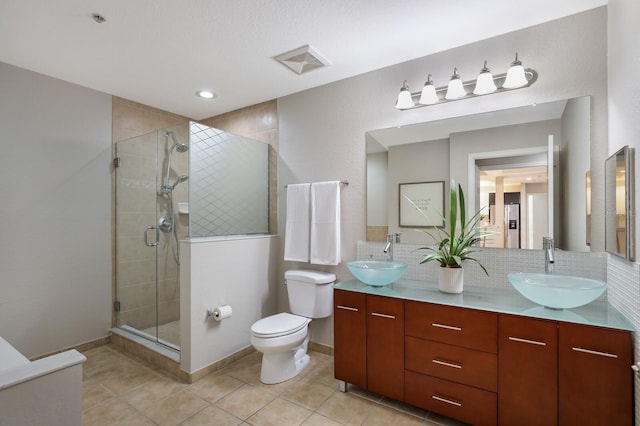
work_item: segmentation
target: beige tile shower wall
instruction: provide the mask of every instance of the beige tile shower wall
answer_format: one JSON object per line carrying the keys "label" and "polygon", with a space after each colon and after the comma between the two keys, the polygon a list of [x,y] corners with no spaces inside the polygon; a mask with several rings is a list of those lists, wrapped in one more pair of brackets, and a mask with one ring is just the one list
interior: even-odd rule
{"label": "beige tile shower wall", "polygon": [[203,124],[222,130],[269,144],[273,148],[270,158],[270,211],[269,226],[271,234],[276,234],[278,221],[277,217],[278,193],[278,150],[279,140],[278,117],[278,107],[277,100],[273,100],[199,121]]}
{"label": "beige tile shower wall", "polygon": [[202,120],[201,123],[215,128],[233,133],[242,136],[270,144],[277,152],[278,148],[278,115],[277,100],[272,100],[245,108]]}
{"label": "beige tile shower wall", "polygon": [[114,144],[118,141],[146,134],[157,130],[188,123],[189,118],[178,115],[114,96],[112,102],[112,135]]}
{"label": "beige tile shower wall", "polygon": [[[160,314],[159,319],[161,323],[179,319],[179,293],[176,268],[167,261],[172,255],[160,247],[159,265],[160,276],[157,294],[154,278],[147,272],[155,268],[155,260],[149,257],[149,252],[142,250],[141,230],[145,224],[155,222],[155,211],[143,211],[141,206],[136,207],[129,204],[119,205],[119,221],[116,225],[116,214],[115,191],[112,191],[112,300],[116,300],[116,276],[122,286],[118,298],[122,301],[120,323],[142,329],[155,324],[157,302]],[[188,118],[157,109],[118,97],[112,97],[112,138],[114,154],[116,142],[148,134],[157,130],[184,124],[186,129]],[[119,153],[132,156],[131,160],[139,162],[140,168],[131,177],[151,182],[155,182],[155,176],[149,175],[149,167],[143,167],[149,162],[142,158],[134,158],[139,153]],[[185,186],[175,193],[181,201],[186,200]],[[145,195],[128,194],[133,202]],[[115,173],[112,173],[112,188],[116,188]],[[182,228],[186,228],[182,216],[179,221]],[[115,314],[112,318],[112,326],[117,325]],[[175,165],[181,165],[181,160],[176,158]],[[149,142],[155,145],[155,138]],[[152,165],[155,174],[155,164]],[[116,235],[121,236],[116,241]]]}

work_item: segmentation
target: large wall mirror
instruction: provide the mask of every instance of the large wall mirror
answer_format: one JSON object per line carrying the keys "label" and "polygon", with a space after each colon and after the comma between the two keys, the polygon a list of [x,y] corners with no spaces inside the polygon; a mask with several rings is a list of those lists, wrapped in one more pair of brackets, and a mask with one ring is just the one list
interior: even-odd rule
{"label": "large wall mirror", "polygon": [[424,244],[424,235],[399,225],[398,210],[399,184],[445,180],[445,194],[452,178],[463,185],[469,208],[483,211],[483,224],[495,234],[486,246],[531,249],[540,249],[543,236],[553,235],[558,248],[575,251],[589,251],[587,231],[587,196],[585,177],[590,169],[591,100],[589,96],[450,119],[375,130],[366,133],[367,157],[367,241],[383,241],[387,233],[400,233],[402,242]]}
{"label": "large wall mirror", "polygon": [[607,159],[605,164],[605,248],[607,252],[617,255],[629,260],[635,260],[634,210],[633,165],[633,150],[626,145]]}

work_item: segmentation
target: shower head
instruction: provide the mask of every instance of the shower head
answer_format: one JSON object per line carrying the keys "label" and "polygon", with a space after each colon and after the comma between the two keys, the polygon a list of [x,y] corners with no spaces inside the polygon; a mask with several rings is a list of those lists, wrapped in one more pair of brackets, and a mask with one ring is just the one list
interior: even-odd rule
{"label": "shower head", "polygon": [[164,134],[165,137],[171,137],[173,143],[170,149],[170,152],[174,149],[181,153],[188,151],[189,147],[188,145],[184,144],[181,143],[177,141],[173,132],[171,131],[165,131]]}

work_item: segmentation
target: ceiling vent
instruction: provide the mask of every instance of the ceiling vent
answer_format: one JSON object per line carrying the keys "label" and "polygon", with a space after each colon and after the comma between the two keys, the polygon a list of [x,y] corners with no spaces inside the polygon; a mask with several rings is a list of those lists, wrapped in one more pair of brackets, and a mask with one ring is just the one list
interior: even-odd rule
{"label": "ceiling vent", "polygon": [[302,74],[312,70],[326,66],[330,64],[329,61],[322,57],[314,48],[309,45],[305,45],[303,46],[275,57],[274,59],[278,61],[293,71],[298,74]]}

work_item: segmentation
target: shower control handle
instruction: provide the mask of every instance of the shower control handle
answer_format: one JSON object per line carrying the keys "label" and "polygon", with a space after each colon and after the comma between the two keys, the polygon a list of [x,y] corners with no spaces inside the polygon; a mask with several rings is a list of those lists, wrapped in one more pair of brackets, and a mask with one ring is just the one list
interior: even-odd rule
{"label": "shower control handle", "polygon": [[[148,225],[150,226],[145,227],[144,234],[144,242],[146,246],[151,247],[156,247],[158,244],[158,234],[157,227],[153,225]],[[156,237],[156,241],[151,243],[148,240],[148,231],[151,230],[155,230]]]}

